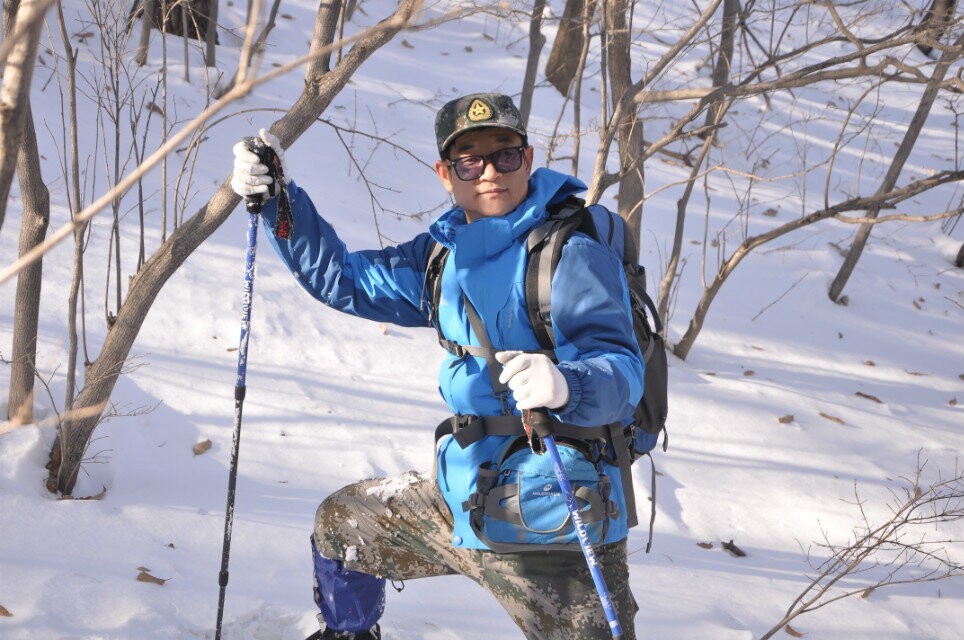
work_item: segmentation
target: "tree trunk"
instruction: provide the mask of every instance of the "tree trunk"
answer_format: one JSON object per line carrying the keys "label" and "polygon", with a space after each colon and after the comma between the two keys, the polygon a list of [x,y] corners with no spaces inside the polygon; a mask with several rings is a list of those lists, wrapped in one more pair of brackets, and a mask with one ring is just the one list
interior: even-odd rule
{"label": "tree trunk", "polygon": [[579,64],[580,53],[583,48],[584,41],[583,16],[587,15],[591,19],[594,10],[595,0],[567,0],[560,26],[546,65],[545,76],[557,89],[563,96],[567,96]]}
{"label": "tree trunk", "polygon": [[[713,70],[712,81],[714,87],[721,87],[729,82],[730,72],[734,50],[734,44],[736,28],[736,21],[740,6],[739,0],[724,0],[718,57]],[[716,103],[708,109],[705,123],[707,130],[700,134],[702,138],[706,138],[711,128],[719,124],[722,103]]]}
{"label": "tree trunk", "polygon": [[[40,296],[42,285],[42,259],[36,261],[19,273],[16,288],[13,328],[12,363],[10,377],[8,417],[14,423],[25,424],[33,421],[33,394],[35,379],[36,351],[39,316]],[[48,228],[50,208],[48,190],[42,179],[37,142],[29,100],[25,104],[23,135],[18,156],[18,174],[23,207],[20,238],[19,254],[23,255],[42,242]]]}
{"label": "tree trunk", "polygon": [[10,44],[6,58],[3,62],[2,83],[0,87],[0,230],[3,225],[8,197],[17,161],[25,115],[29,104],[29,93],[43,18],[44,8],[39,0],[25,0],[19,4],[16,0],[5,0],[3,9],[4,17],[4,30],[10,33],[2,39],[4,47]]}
{"label": "tree trunk", "polygon": [[156,11],[157,0],[141,0],[141,30],[139,40],[138,48],[135,60],[140,67],[146,64],[149,47],[151,29],[156,27],[153,20]]}
{"label": "tree trunk", "polygon": [[205,25],[206,29],[205,33],[206,47],[205,64],[209,67],[216,67],[216,45],[218,41],[217,29],[218,11],[219,11],[218,0],[209,0],[207,20]]}
{"label": "tree trunk", "polygon": [[529,27],[529,50],[521,94],[519,107],[523,122],[527,122],[531,111],[532,98],[540,55],[545,44],[546,39],[541,30],[542,18],[546,4],[546,0],[534,0]]}
{"label": "tree trunk", "polygon": [[[64,420],[59,437],[50,454],[48,489],[70,495],[74,488],[84,454],[143,321],[162,287],[193,251],[225,221],[240,201],[226,180],[203,208],[176,229],[131,281],[128,294],[105,340],[100,354],[88,369],[87,383],[78,396],[73,413]],[[392,17],[383,22],[381,26],[359,39],[337,66],[329,73],[309,74],[303,92],[289,112],[270,128],[285,148],[289,146],[314,123],[365,60],[391,39],[414,14],[419,0],[402,0]],[[312,40],[312,50],[319,50],[325,44]],[[316,21],[316,35],[321,32]],[[317,18],[322,18],[322,8]]]}
{"label": "tree trunk", "polygon": [[[917,140],[939,91],[940,86],[950,66],[959,58],[959,54],[948,49],[942,54],[924,91],[919,105],[910,123],[902,141],[877,193],[884,193],[892,190],[898,179],[904,165]],[[859,259],[873,229],[874,223],[864,223],[860,227],[853,243],[837,275],[831,285],[828,295],[834,302],[838,301]],[[867,218],[876,218],[881,208],[877,207],[867,211]],[[964,44],[964,33],[955,41],[955,47]]]}
{"label": "tree trunk", "polygon": [[[209,22],[216,20],[218,0],[172,0],[168,5],[166,20],[160,3],[148,0],[146,4],[150,5],[153,12],[151,22],[154,27],[159,29],[163,23],[165,33],[195,39],[202,43],[207,41],[209,30]],[[213,35],[215,43],[217,43],[216,28]]]}
{"label": "tree trunk", "polygon": [[955,261],[955,265],[959,268],[964,268],[964,244],[963,242],[957,254]]}
{"label": "tree trunk", "polygon": [[[914,28],[914,33],[925,31],[930,31],[929,36],[932,40],[939,40],[943,35],[946,28],[950,23],[955,13],[957,0],[932,0],[930,5],[919,25]],[[930,57],[934,48],[925,42],[917,45],[920,51]]]}
{"label": "tree trunk", "polygon": [[[644,149],[642,121],[637,117],[638,106],[634,105],[624,111],[616,123],[620,179],[617,200],[617,213],[626,220],[633,237],[638,239],[641,231],[641,218],[644,189],[644,173],[641,158]],[[630,0],[610,0],[605,3],[605,17],[608,42],[608,64],[612,104],[616,105],[623,101],[629,93],[634,92],[631,76],[631,39],[626,19],[629,11]]]}

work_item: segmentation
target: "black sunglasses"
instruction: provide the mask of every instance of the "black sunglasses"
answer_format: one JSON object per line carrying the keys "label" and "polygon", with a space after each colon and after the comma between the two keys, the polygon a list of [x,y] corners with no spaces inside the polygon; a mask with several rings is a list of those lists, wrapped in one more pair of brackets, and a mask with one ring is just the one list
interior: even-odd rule
{"label": "black sunglasses", "polygon": [[470,181],[478,179],[484,172],[487,164],[492,164],[499,173],[510,173],[518,170],[522,165],[526,146],[519,146],[502,149],[485,155],[475,155],[458,158],[454,160],[449,160],[449,164],[453,167],[458,178],[463,181]]}

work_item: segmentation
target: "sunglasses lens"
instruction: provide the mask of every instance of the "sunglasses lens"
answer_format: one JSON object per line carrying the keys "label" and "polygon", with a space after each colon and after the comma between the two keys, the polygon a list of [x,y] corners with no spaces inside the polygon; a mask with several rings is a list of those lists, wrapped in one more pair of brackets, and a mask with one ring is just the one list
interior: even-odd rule
{"label": "sunglasses lens", "polygon": [[518,147],[499,150],[485,156],[470,156],[458,159],[451,162],[459,179],[466,181],[476,180],[484,173],[486,164],[491,163],[499,173],[511,173],[521,168],[524,152],[524,148]]}
{"label": "sunglasses lens", "polygon": [[492,162],[496,169],[501,173],[511,173],[521,168],[523,151],[519,148],[513,148],[511,149],[504,149],[495,153]]}
{"label": "sunglasses lens", "polygon": [[457,176],[464,181],[469,181],[478,179],[484,171],[485,166],[485,162],[483,158],[478,156],[471,156],[473,157],[464,158],[457,160],[453,163]]}

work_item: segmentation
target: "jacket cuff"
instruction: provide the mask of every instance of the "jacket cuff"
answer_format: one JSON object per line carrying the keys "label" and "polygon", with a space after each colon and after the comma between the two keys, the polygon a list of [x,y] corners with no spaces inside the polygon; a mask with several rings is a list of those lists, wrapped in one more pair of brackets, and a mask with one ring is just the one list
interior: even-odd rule
{"label": "jacket cuff", "polygon": [[566,404],[551,412],[559,419],[565,422],[562,416],[564,414],[569,413],[580,404],[583,393],[583,388],[582,377],[578,370],[564,363],[559,363],[558,369],[565,379],[569,392],[569,398]]}

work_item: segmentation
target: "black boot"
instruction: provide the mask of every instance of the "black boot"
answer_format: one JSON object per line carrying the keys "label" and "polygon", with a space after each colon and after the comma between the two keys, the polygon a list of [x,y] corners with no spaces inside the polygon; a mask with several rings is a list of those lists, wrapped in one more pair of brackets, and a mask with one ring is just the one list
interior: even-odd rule
{"label": "black boot", "polygon": [[367,631],[361,632],[339,631],[329,628],[317,631],[305,640],[381,640],[380,626],[377,624]]}

